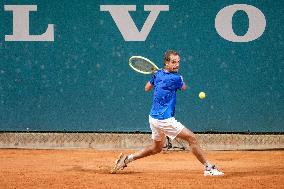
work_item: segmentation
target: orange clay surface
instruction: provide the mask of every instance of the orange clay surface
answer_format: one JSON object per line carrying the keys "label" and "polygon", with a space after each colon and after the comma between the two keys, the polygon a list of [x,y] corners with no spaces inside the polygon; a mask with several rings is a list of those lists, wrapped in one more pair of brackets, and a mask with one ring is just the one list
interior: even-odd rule
{"label": "orange clay surface", "polygon": [[[116,174],[108,174],[114,162],[120,151],[101,151],[88,149],[68,150],[32,150],[10,149],[0,149],[0,188],[29,188],[121,188],[125,189],[134,188],[141,188],[145,189],[154,188],[216,188],[220,189],[225,188],[284,188],[284,151],[205,151],[206,156],[210,161],[215,163],[225,174],[225,176],[219,177],[203,177],[203,167],[194,157],[191,152],[187,151],[179,152],[175,151],[163,152],[159,154],[135,161],[129,164],[128,167]],[[127,154],[134,151],[121,151]]]}

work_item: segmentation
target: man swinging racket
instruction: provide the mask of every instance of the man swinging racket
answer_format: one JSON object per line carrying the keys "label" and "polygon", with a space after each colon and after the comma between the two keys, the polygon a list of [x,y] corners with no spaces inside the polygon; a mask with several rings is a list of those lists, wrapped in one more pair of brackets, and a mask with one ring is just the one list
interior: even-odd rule
{"label": "man swinging racket", "polygon": [[[133,154],[125,155],[121,153],[110,173],[114,173],[127,167],[127,164],[141,158],[156,154],[162,151],[165,141],[166,136],[172,139],[179,138],[188,142],[192,152],[195,156],[204,166],[204,176],[220,176],[225,174],[218,170],[215,165],[212,164],[207,161],[201,149],[193,132],[192,132],[174,118],[176,101],[176,90],[186,90],[186,85],[183,80],[181,75],[178,72],[180,64],[180,56],[176,51],[170,50],[165,53],[164,60],[164,68],[162,69],[152,69],[154,73],[149,81],[145,84],[145,91],[148,92],[152,89],[154,89],[154,93],[153,102],[149,117],[149,122],[152,133],[152,137],[153,141],[151,145]],[[143,68],[142,64],[152,64],[154,68],[158,67],[149,60],[145,58],[136,56],[136,61],[133,65],[130,58],[130,66],[137,71],[136,69],[140,69],[139,73],[143,73]],[[140,67],[136,66],[140,63]]]}

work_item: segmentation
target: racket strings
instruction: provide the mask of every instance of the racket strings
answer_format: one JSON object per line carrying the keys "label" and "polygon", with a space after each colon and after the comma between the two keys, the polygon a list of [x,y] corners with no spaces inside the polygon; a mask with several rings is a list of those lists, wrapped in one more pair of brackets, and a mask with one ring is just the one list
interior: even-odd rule
{"label": "racket strings", "polygon": [[137,69],[144,72],[152,72],[156,70],[156,69],[152,64],[145,60],[137,58],[131,60],[131,65]]}

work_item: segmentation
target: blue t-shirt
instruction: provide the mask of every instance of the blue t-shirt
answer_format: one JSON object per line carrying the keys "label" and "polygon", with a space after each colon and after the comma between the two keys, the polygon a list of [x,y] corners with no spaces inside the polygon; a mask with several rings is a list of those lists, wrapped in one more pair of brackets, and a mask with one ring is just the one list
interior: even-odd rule
{"label": "blue t-shirt", "polygon": [[174,117],[175,112],[176,98],[176,91],[181,89],[183,85],[183,82],[181,76],[177,73],[173,73],[162,70],[158,70],[152,77],[149,82],[154,86],[154,95],[152,107],[150,112],[150,116],[156,119],[162,120],[165,119],[169,118]]}

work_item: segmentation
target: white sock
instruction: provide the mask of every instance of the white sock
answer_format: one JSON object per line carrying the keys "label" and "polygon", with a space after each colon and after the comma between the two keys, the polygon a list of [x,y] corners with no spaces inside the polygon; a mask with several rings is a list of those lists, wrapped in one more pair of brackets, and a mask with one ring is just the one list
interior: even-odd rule
{"label": "white sock", "polygon": [[206,170],[210,170],[211,169],[213,165],[211,163],[207,162],[204,164]]}

